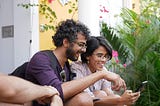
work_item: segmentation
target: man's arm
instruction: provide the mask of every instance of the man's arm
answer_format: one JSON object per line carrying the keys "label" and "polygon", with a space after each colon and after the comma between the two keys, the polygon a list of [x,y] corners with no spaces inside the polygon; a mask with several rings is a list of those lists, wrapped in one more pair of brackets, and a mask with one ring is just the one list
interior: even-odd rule
{"label": "man's arm", "polygon": [[98,72],[96,73],[94,73],[88,76],[78,79],[66,82],[65,81],[62,85],[62,88],[64,96],[64,100],[68,99],[73,96],[74,96],[79,93],[83,91],[83,90],[87,88],[94,83],[99,80],[103,78],[102,74]]}
{"label": "man's arm", "polygon": [[1,92],[0,96],[0,100],[1,102],[14,103],[22,104],[23,103],[34,100],[35,99],[41,98],[50,97],[54,95],[58,94],[58,92],[55,88],[48,86],[42,86],[36,85],[28,81],[21,79],[17,77],[4,75],[0,74],[0,92]]}
{"label": "man's arm", "polygon": [[114,83],[113,89],[114,87],[117,90],[121,88],[122,87],[126,88],[125,87],[125,83],[124,80],[122,80],[120,76],[117,74],[111,72],[105,71],[99,71],[97,72],[87,76],[80,79],[78,79],[66,82],[62,84],[62,87],[65,101],[67,99],[68,99],[73,96],[81,92],[86,88],[93,84],[97,81],[101,79],[105,79]]}

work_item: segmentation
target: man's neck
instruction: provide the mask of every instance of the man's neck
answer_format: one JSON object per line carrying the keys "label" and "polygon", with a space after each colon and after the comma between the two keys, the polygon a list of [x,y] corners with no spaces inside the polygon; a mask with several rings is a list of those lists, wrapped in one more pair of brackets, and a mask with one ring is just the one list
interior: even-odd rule
{"label": "man's neck", "polygon": [[65,63],[67,60],[65,52],[66,51],[60,48],[55,48],[57,49],[53,50],[53,52],[57,59],[62,68],[64,67]]}

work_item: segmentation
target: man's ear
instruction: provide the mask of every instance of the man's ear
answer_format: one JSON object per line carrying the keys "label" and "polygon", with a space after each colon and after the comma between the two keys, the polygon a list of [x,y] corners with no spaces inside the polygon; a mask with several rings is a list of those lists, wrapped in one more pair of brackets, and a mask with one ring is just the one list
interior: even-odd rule
{"label": "man's ear", "polygon": [[67,38],[64,38],[63,41],[63,46],[67,48],[68,48],[70,43],[69,42]]}

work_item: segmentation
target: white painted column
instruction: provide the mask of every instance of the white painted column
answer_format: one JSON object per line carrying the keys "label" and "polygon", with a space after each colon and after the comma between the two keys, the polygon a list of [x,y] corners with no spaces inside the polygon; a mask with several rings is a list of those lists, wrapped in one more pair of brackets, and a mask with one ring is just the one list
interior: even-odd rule
{"label": "white painted column", "polygon": [[21,4],[21,3],[25,4],[26,3],[38,3],[38,0],[14,0],[14,36],[14,65],[15,69],[17,67],[26,61],[29,61],[32,55],[39,50],[39,22],[38,9],[37,7],[33,7],[26,9],[20,6],[18,8],[17,4]]}
{"label": "white painted column", "polygon": [[99,25],[99,0],[78,0],[78,17],[79,21],[83,22],[86,26],[87,25],[90,30],[92,35],[95,36],[99,36],[100,32]]}
{"label": "white painted column", "polygon": [[132,9],[132,0],[122,0],[123,4],[123,7],[127,8]]}
{"label": "white painted column", "polygon": [[29,59],[30,52],[29,54],[30,49],[30,45],[29,41],[31,37],[30,32],[30,22],[31,20],[30,15],[31,17],[30,9],[26,9],[20,6],[16,6],[19,4],[24,3],[22,4],[29,3],[31,2],[28,0],[14,0],[13,7],[14,5],[13,11],[14,9],[14,18],[13,16],[14,22],[14,36],[15,34],[14,39],[14,68],[18,67],[20,65],[26,61],[30,60]]}
{"label": "white painted column", "polygon": [[[37,6],[33,7],[31,9],[31,23],[30,21],[31,25],[31,29],[30,27],[31,31],[30,29],[31,39],[31,44],[30,47],[31,45],[30,50],[30,59],[38,50],[39,52],[39,44],[40,46],[39,41],[39,10]],[[31,4],[38,4],[39,2],[39,0],[30,0]]]}

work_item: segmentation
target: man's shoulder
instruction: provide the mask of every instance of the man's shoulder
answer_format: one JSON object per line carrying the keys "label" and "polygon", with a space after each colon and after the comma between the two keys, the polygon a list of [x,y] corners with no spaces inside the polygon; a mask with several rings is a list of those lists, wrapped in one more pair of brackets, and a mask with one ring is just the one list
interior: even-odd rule
{"label": "man's shoulder", "polygon": [[44,55],[45,53],[45,55],[49,53],[50,52],[52,52],[52,50],[43,50],[36,52],[35,55]]}
{"label": "man's shoulder", "polygon": [[[47,59],[48,61],[49,57],[50,59],[49,52],[53,52],[50,50],[41,50],[43,51],[39,51],[33,55],[32,59],[36,59],[34,58],[39,59]],[[54,56],[53,57],[54,59]],[[56,58],[56,57],[55,56],[55,58]]]}
{"label": "man's shoulder", "polygon": [[35,53],[29,62],[29,66],[28,64],[29,67],[35,66],[33,67],[37,66],[38,67],[46,65],[47,66],[51,64],[51,60],[49,56],[48,56],[46,52],[42,51],[37,51],[39,52]]}

